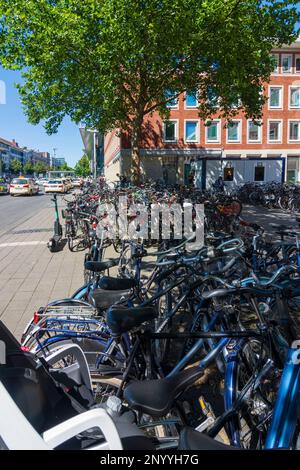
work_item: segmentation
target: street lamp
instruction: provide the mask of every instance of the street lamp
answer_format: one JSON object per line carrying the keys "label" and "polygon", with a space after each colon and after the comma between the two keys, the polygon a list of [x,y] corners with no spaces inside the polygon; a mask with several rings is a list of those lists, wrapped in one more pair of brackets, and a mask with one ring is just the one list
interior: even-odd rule
{"label": "street lamp", "polygon": [[53,157],[51,158],[50,165],[52,169],[55,165],[56,154],[57,148],[53,148]]}

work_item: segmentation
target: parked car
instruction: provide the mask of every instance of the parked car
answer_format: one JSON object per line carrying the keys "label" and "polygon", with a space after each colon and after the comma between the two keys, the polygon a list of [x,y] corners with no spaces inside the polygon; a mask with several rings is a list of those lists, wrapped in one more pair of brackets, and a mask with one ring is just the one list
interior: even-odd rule
{"label": "parked car", "polygon": [[39,186],[44,186],[48,181],[48,180],[44,178],[39,178],[41,179],[37,179],[37,181],[36,181]]}
{"label": "parked car", "polygon": [[10,186],[10,194],[11,196],[20,195],[30,195],[30,196],[38,194],[39,190],[39,186],[35,183],[33,179],[29,178],[25,178],[19,177],[20,178],[15,178],[11,181]]}
{"label": "parked car", "polygon": [[79,178],[77,178],[73,180],[72,183],[74,188],[80,188],[82,184],[82,180]]}
{"label": "parked car", "polygon": [[4,180],[6,179],[0,178],[0,194],[9,194],[9,184]]}
{"label": "parked car", "polygon": [[56,179],[56,180],[48,180],[44,187],[45,193],[66,193],[68,190],[64,180],[60,179]]}

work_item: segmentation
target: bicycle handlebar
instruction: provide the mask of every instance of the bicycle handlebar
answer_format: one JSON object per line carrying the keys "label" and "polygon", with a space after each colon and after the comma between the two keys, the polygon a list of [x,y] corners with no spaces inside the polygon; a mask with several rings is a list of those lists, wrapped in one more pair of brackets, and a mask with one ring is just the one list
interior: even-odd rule
{"label": "bicycle handlebar", "polygon": [[299,268],[297,266],[291,265],[287,265],[280,267],[273,275],[269,280],[265,281],[260,280],[255,274],[253,271],[250,276],[254,279],[256,284],[263,287],[269,286],[279,279],[282,274],[285,273],[299,272]]}

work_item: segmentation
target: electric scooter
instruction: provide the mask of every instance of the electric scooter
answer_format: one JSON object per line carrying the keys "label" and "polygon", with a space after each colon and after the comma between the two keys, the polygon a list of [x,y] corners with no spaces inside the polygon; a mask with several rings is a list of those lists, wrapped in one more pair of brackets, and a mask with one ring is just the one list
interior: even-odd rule
{"label": "electric scooter", "polygon": [[59,214],[58,210],[57,195],[55,194],[52,200],[54,202],[55,206],[56,218],[54,224],[54,234],[52,238],[49,241],[47,245],[51,253],[52,252],[56,252],[60,250],[63,232],[62,226],[60,223]]}

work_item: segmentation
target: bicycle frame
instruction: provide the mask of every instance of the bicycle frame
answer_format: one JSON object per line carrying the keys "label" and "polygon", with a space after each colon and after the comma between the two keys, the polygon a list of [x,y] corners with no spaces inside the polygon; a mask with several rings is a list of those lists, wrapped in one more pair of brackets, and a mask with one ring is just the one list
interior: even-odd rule
{"label": "bicycle frame", "polygon": [[265,449],[288,449],[291,447],[298,418],[298,412],[300,404],[300,350],[295,347],[291,347],[288,351],[286,362],[281,379],[277,399],[274,407],[272,421],[266,438]]}

